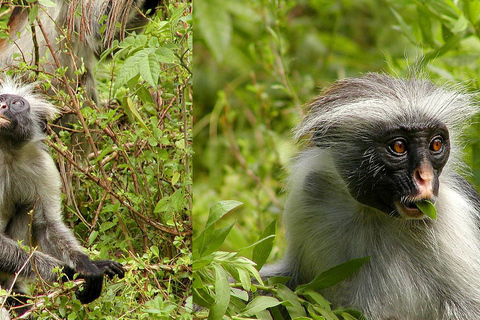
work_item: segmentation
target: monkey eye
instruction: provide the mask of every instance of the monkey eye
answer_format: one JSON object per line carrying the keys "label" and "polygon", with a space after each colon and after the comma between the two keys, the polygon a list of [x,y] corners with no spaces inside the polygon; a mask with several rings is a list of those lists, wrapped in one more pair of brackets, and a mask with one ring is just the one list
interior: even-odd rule
{"label": "monkey eye", "polygon": [[407,149],[407,144],[405,140],[403,139],[396,139],[391,143],[389,147],[392,152],[396,155],[402,155],[406,153]]}
{"label": "monkey eye", "polygon": [[444,143],[444,141],[442,137],[441,136],[437,136],[430,142],[430,146],[429,147],[431,151],[438,152],[442,151]]}

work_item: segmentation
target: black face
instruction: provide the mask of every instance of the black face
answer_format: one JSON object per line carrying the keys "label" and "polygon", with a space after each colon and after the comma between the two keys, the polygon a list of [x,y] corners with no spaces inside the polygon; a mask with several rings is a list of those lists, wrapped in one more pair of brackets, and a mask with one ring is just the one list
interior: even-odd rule
{"label": "black face", "polygon": [[31,138],[33,132],[32,121],[30,113],[30,105],[27,100],[19,96],[11,94],[0,94],[0,134],[4,139],[8,139],[12,142],[19,143],[26,141]]}
{"label": "black face", "polygon": [[343,155],[340,166],[342,175],[348,184],[350,193],[357,201],[380,210],[389,214],[410,218],[419,218],[424,216],[413,203],[425,199],[431,199],[438,194],[439,184],[439,176],[449,157],[450,147],[449,134],[445,125],[440,123],[430,127],[413,126],[408,128],[399,128],[382,130],[383,134],[372,137],[370,141],[359,141],[356,152],[349,155]]}

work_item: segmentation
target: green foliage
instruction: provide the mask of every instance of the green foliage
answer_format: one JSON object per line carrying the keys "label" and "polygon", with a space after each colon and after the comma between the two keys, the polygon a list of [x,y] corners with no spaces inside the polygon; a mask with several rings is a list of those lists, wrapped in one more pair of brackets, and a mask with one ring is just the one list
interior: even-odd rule
{"label": "green foliage", "polygon": [[[239,255],[235,252],[229,252],[215,251],[221,244],[231,230],[233,226],[223,229],[215,229],[215,223],[232,210],[242,204],[236,201],[223,201],[211,206],[207,224],[200,235],[193,240],[194,251],[193,274],[193,302],[205,308],[194,315],[197,319],[206,318],[213,320],[222,319],[225,314],[228,318],[243,319],[249,319],[253,317],[261,319],[283,319],[282,313],[288,313],[291,318],[303,317],[304,319],[324,317],[319,319],[362,319],[361,313],[353,310],[339,309],[332,309],[330,305],[316,290],[330,287],[353,275],[369,258],[356,259],[332,268],[322,273],[311,282],[298,287],[295,291],[290,290],[284,283],[289,279],[280,277],[270,278],[265,284],[258,271],[259,267],[255,262]],[[271,242],[275,229],[275,221],[268,226],[254,246],[254,255],[258,261],[265,261],[269,255],[272,247]]]}
{"label": "green foliage", "polygon": [[[71,128],[55,126],[47,142],[59,167],[64,185],[65,219],[86,248],[92,259],[114,259],[124,264],[126,271],[125,279],[105,280],[103,292],[99,299],[87,305],[81,305],[73,293],[81,286],[82,280],[51,285],[38,282],[34,284],[33,313],[39,319],[63,318],[68,319],[191,319],[191,306],[189,302],[191,275],[192,137],[192,90],[191,77],[192,41],[191,1],[177,1],[161,7],[152,17],[141,34],[132,33],[122,41],[115,40],[112,47],[103,54],[95,70],[101,105],[96,105],[75,81],[65,84],[63,76],[67,71],[82,77],[86,67],[80,64],[77,70],[67,70],[61,66],[51,72],[39,72],[36,66],[22,64],[8,72],[22,75],[29,74],[34,76],[51,101],[65,113],[74,113],[77,117]],[[84,155],[72,146],[77,135],[83,136],[89,152]],[[67,44],[62,50],[69,54],[74,54]],[[39,63],[46,63],[46,59],[41,57]]]}

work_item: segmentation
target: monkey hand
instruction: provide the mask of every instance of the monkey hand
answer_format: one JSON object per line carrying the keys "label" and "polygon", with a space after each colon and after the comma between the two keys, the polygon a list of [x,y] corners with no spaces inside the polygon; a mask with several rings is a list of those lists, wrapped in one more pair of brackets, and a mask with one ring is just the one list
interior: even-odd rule
{"label": "monkey hand", "polygon": [[67,266],[63,266],[63,272],[66,276],[66,280],[73,279],[74,273],[79,273],[78,278],[86,280],[82,290],[76,293],[77,298],[84,304],[90,303],[99,297],[101,293],[103,282],[103,274],[107,275],[111,280],[116,274],[120,278],[124,277],[125,272],[122,265],[116,261],[108,260],[100,260],[96,261],[84,261],[78,264],[76,270]]}
{"label": "monkey hand", "polygon": [[92,261],[93,264],[98,268],[103,271],[104,274],[108,276],[109,279],[113,279],[113,277],[117,274],[120,279],[124,278],[125,272],[122,265],[118,262],[110,260],[99,260],[97,261]]}
{"label": "monkey hand", "polygon": [[75,272],[79,274],[78,278],[86,280],[82,290],[76,292],[76,295],[82,304],[86,304],[92,302],[100,296],[102,290],[103,282],[103,271],[101,270],[94,264],[89,260],[85,260],[77,263]]}

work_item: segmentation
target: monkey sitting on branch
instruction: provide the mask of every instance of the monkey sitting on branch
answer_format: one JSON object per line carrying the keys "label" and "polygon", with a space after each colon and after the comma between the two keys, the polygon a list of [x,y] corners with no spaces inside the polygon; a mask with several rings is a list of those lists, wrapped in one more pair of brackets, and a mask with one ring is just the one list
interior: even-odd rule
{"label": "monkey sitting on branch", "polygon": [[[335,305],[359,309],[369,320],[465,320],[480,319],[480,198],[477,192],[460,174],[465,168],[462,158],[461,134],[478,109],[473,103],[470,95],[448,88],[437,87],[428,81],[414,78],[400,79],[378,74],[368,74],[364,78],[340,80],[309,105],[310,112],[296,130],[296,138],[308,136],[310,145],[294,159],[284,217],[288,247],[285,257],[277,264],[265,267],[261,272],[264,277],[279,275],[291,277],[288,285],[292,288],[310,281],[323,271],[355,258],[371,257],[353,277],[320,292]],[[421,204],[427,201],[433,204],[437,214],[435,219],[426,215]]]}
{"label": "monkey sitting on branch", "polygon": [[[76,293],[78,298],[82,303],[90,303],[101,295],[104,274],[112,278],[116,275],[122,278],[125,271],[120,263],[109,260],[91,261],[75,238],[72,231],[62,222],[61,193],[61,183],[57,169],[43,142],[47,122],[57,114],[55,107],[31,91],[34,85],[22,85],[8,78],[0,86],[0,284],[3,289],[22,294],[28,294],[25,281],[38,277],[48,282],[57,281],[59,275],[53,270],[58,266],[70,280],[76,272],[79,278],[86,279],[82,290]],[[10,303],[15,306],[26,303],[26,296],[14,296]],[[19,245],[18,241],[27,246],[39,246],[40,250],[28,253]],[[27,308],[21,308],[17,315],[25,312]]]}

